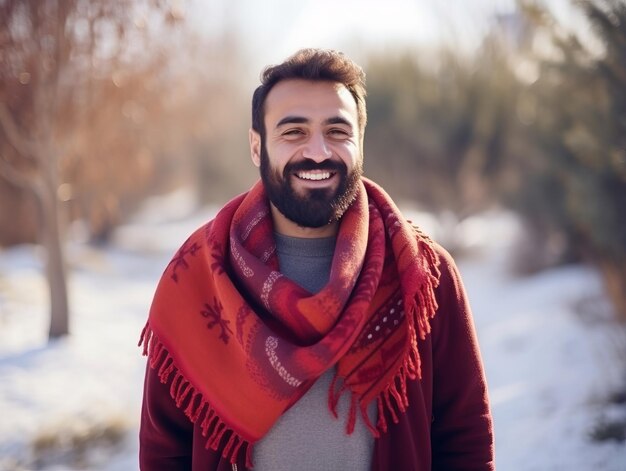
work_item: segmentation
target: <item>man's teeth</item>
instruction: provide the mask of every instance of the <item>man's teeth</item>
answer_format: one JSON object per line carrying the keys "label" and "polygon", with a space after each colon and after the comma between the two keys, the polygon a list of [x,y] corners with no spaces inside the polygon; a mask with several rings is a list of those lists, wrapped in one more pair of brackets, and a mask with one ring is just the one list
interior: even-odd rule
{"label": "man's teeth", "polygon": [[307,180],[316,180],[316,181],[328,179],[331,177],[331,173],[329,172],[314,173],[310,172],[301,172],[296,175],[300,178]]}

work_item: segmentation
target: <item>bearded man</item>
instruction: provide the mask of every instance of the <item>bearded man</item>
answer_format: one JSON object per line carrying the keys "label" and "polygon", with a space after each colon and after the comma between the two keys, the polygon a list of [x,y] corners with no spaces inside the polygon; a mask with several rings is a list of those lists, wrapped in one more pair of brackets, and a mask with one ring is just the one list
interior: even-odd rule
{"label": "bearded man", "polygon": [[261,181],[225,205],[212,221],[195,231],[174,256],[160,280],[142,338],[144,354],[148,355],[140,433],[140,464],[142,470],[432,470],[494,470],[492,422],[484,373],[470,310],[455,263],[441,247],[407,222],[383,188],[362,176],[363,142],[366,119],[364,72],[341,52],[305,48],[278,65],[266,69],[252,99],[252,126],[249,136],[252,161],[260,168]]}

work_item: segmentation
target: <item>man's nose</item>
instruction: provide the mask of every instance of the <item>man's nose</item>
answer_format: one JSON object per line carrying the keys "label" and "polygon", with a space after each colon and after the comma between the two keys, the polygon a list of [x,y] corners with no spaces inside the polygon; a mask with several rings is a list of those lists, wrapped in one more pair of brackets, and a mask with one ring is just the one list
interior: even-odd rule
{"label": "man's nose", "polygon": [[307,142],[303,151],[303,157],[312,160],[316,162],[321,162],[332,157],[332,153],[322,133],[314,133]]}

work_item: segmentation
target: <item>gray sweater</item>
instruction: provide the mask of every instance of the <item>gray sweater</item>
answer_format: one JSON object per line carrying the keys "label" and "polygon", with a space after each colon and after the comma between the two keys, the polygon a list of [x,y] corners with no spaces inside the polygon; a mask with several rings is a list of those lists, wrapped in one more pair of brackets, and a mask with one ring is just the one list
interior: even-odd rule
{"label": "gray sweater", "polygon": [[[264,438],[255,445],[253,459],[255,471],[291,471],[296,470],[309,471],[320,470],[365,471],[370,469],[374,440],[361,419],[357,420],[355,430],[350,436],[345,431],[350,397],[346,393],[341,398],[338,409],[339,419],[334,417],[328,408],[328,392],[334,373],[333,367],[322,376],[301,399],[282,416]],[[312,293],[316,293],[325,286],[328,281],[334,250],[335,238],[309,239],[291,237],[275,234],[281,273]],[[375,409],[370,407],[370,416],[375,417]]]}

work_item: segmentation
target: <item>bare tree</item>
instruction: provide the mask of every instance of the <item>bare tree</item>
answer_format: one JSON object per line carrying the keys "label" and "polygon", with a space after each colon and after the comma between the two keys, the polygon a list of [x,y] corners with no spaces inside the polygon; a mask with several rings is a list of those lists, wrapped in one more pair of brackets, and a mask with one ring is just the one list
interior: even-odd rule
{"label": "bare tree", "polygon": [[163,64],[148,46],[152,28],[164,28],[178,18],[178,11],[159,0],[0,0],[0,176],[34,195],[38,207],[40,244],[45,248],[50,300],[50,339],[69,334],[69,313],[66,264],[64,254],[64,213],[62,204],[72,190],[62,175],[78,161],[102,156],[104,147],[128,157],[140,154],[142,143],[132,137],[134,129],[122,123],[122,113],[132,124],[138,114],[149,112],[132,100],[133,94],[149,89],[142,80]]}

